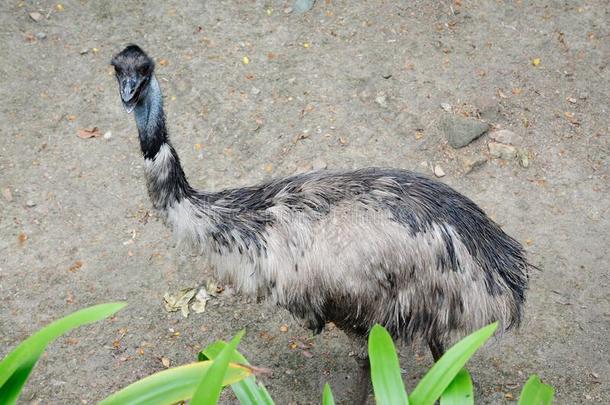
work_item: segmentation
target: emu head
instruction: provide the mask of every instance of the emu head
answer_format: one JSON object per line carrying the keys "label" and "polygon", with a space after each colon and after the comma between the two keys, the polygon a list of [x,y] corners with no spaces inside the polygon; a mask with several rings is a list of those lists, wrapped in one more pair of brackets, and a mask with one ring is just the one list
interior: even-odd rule
{"label": "emu head", "polygon": [[115,70],[115,74],[119,85],[119,89],[122,101],[125,108],[128,113],[132,112],[135,107],[140,101],[144,99],[151,79],[154,71],[154,62],[138,45],[130,45],[114,56],[111,63]]}

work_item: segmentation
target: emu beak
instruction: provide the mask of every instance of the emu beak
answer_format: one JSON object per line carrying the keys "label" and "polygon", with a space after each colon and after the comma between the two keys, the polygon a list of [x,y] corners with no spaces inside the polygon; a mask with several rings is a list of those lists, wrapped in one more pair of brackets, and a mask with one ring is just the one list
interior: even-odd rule
{"label": "emu beak", "polygon": [[138,91],[137,82],[130,80],[125,80],[122,84],[121,82],[120,91],[121,98],[125,109],[128,114],[132,112],[137,104],[138,100]]}

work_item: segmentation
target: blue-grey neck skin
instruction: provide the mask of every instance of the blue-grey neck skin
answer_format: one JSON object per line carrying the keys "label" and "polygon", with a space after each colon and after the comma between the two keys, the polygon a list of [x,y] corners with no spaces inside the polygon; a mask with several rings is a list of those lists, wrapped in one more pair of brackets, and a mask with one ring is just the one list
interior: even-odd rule
{"label": "blue-grey neck skin", "polygon": [[163,118],[163,102],[160,88],[155,76],[152,76],[145,98],[136,106],[134,112],[137,126],[140,134],[145,134],[154,131],[158,118]]}
{"label": "blue-grey neck skin", "polygon": [[[177,154],[170,142],[165,122],[161,90],[156,78],[152,76],[142,100],[135,106],[135,118],[138,129],[140,144],[143,156],[147,161],[154,165],[155,169],[147,173],[147,183],[150,195],[155,208],[163,210],[191,195],[193,191],[188,184]],[[159,157],[160,150],[164,156]]]}
{"label": "blue-grey neck skin", "polygon": [[162,96],[160,86],[154,75],[150,79],[144,98],[136,105],[134,112],[136,123],[138,129],[142,152],[145,158],[149,159],[153,159],[162,144],[168,141],[167,132],[165,126],[165,121]]}

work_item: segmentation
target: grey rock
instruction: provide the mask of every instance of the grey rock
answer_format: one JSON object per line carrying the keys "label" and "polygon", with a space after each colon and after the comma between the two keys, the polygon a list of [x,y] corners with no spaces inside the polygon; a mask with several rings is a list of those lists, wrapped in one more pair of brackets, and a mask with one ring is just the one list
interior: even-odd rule
{"label": "grey rock", "polygon": [[510,160],[515,158],[517,153],[517,149],[510,145],[506,145],[502,143],[494,142],[489,142],[488,144],[490,155],[493,157],[502,159],[506,160]]}
{"label": "grey rock", "polygon": [[292,11],[295,13],[303,13],[308,11],[312,9],[313,5],[315,4],[315,0],[295,0],[292,7]]}
{"label": "grey rock", "polygon": [[501,130],[494,131],[489,134],[489,136],[491,139],[497,142],[509,145],[521,145],[523,138],[510,130],[503,129]]}
{"label": "grey rock", "polygon": [[35,202],[31,200],[27,200],[26,202],[26,206],[30,208],[35,207],[37,205],[36,202]]}
{"label": "grey rock", "polygon": [[39,33],[35,33],[37,34],[35,35],[38,40],[43,40],[47,38],[47,34],[43,32],[37,32]]}
{"label": "grey rock", "polygon": [[440,128],[451,146],[457,149],[465,146],[486,132],[489,128],[489,124],[474,119],[448,114],[447,114],[442,117],[440,124]]}

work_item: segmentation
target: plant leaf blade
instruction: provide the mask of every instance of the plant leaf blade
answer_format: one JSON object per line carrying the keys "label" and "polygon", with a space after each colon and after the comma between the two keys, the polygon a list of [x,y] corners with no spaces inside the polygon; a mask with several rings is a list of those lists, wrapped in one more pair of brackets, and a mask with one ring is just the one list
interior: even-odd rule
{"label": "plant leaf blade", "polygon": [[[151,375],[135,382],[101,401],[98,405],[164,405],[177,402],[191,398],[202,380],[202,376],[207,373],[214,361],[202,361],[168,369]],[[249,368],[231,362],[221,384],[228,385],[246,377],[252,373]]]}
{"label": "plant leaf blade", "polygon": [[198,386],[190,402],[193,405],[213,405],[217,403],[223,385],[222,384],[227,368],[232,357],[235,356],[236,348],[245,332],[242,330],[224,347],[216,357],[208,371],[206,372]]}
{"label": "plant leaf blade", "polygon": [[518,405],[548,405],[552,404],[554,396],[554,389],[550,385],[542,383],[538,375],[532,375],[525,384],[521,392]]}
{"label": "plant leaf blade", "polygon": [[444,354],[425,375],[410,395],[411,402],[416,405],[433,404],[441,395],[475,352],[484,343],[492,336],[499,323],[495,322],[482,328],[459,341]]}
{"label": "plant leaf blade", "polygon": [[95,322],[110,316],[123,308],[127,304],[118,302],[96,305],[72,313],[51,323],[39,330],[22,342],[7,355],[0,363],[0,402],[10,404],[16,401],[31,371],[49,343],[70,330],[79,326]]}
{"label": "plant leaf blade", "polygon": [[443,393],[440,400],[440,405],[474,405],[474,398],[472,380],[470,375],[466,369],[462,368],[458,373],[450,384]]}
{"label": "plant leaf blade", "polygon": [[371,378],[373,385],[376,403],[380,405],[385,405],[408,404],[407,394],[402,379],[398,359],[392,338],[386,330],[380,325],[374,325],[369,335],[368,348],[371,370]]}
{"label": "plant leaf blade", "polygon": [[324,387],[323,392],[322,405],[335,405],[334,399],[331,388],[330,387],[328,383],[326,383]]}

